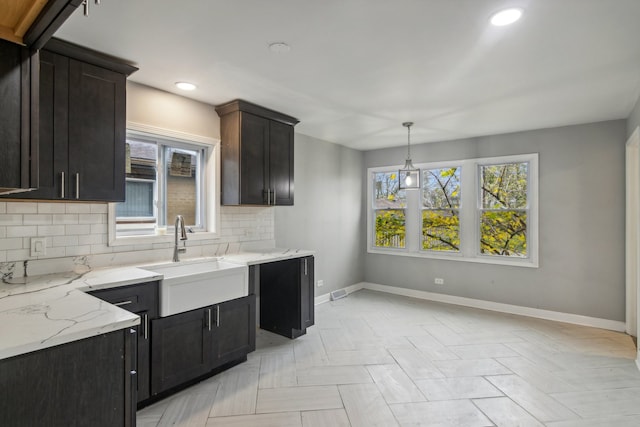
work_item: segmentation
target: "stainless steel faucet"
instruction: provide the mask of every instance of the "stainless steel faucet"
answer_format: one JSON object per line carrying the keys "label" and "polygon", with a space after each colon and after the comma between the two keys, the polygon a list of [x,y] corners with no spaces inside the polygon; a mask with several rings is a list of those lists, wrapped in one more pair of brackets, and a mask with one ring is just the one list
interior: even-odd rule
{"label": "stainless steel faucet", "polygon": [[[174,230],[175,241],[174,242],[174,249],[173,262],[179,262],[179,253],[186,253],[186,245],[185,241],[187,240],[187,236],[185,227],[184,223],[184,219],[182,215],[177,215],[176,218]],[[178,247],[178,230],[180,230],[180,240],[183,241],[183,247]]]}

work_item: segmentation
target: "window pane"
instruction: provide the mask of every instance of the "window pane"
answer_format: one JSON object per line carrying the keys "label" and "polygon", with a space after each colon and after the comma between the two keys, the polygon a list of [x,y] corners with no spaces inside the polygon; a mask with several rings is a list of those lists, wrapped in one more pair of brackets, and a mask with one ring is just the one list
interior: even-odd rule
{"label": "window pane", "polygon": [[151,180],[156,180],[157,165],[157,152],[158,148],[155,143],[133,140],[127,140],[127,154],[126,177]]}
{"label": "window pane", "polygon": [[528,162],[516,163],[482,166],[480,167],[482,196],[482,207],[485,209],[519,209],[527,207]]}
{"label": "window pane", "polygon": [[422,247],[424,250],[447,251],[459,251],[460,241],[460,229],[458,212],[453,210],[423,210],[422,215]]}
{"label": "window pane", "polygon": [[398,172],[380,172],[374,173],[374,184],[373,188],[374,194],[374,209],[383,209],[404,208],[406,205],[406,191],[399,188]]}
{"label": "window pane", "polygon": [[379,210],[375,212],[375,246],[379,247],[400,248],[405,248],[405,214],[404,210]]}
{"label": "window pane", "polygon": [[423,207],[430,208],[458,208],[460,205],[460,167],[450,168],[428,169],[423,171]]}
{"label": "window pane", "polygon": [[524,211],[483,211],[481,219],[481,254],[492,255],[522,257],[527,257],[527,213]]}
{"label": "window pane", "polygon": [[167,225],[173,225],[177,215],[182,215],[186,225],[194,226],[198,225],[198,166],[197,162],[199,151],[181,149],[169,147],[166,150],[166,209],[167,215],[166,217]]}
{"label": "window pane", "polygon": [[128,181],[126,183],[126,194],[125,202],[118,203],[116,206],[116,213],[117,217],[154,217],[154,211],[153,207],[154,197],[154,181]]}

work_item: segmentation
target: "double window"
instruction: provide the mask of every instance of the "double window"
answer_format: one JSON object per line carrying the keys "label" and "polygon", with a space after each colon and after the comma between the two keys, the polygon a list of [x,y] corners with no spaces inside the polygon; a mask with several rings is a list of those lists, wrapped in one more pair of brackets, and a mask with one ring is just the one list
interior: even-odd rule
{"label": "double window", "polygon": [[369,168],[370,181],[369,248],[370,252],[529,266],[537,266],[537,154],[515,156],[473,159],[417,165],[421,170],[421,189],[414,191],[398,190],[398,173],[396,167]]}

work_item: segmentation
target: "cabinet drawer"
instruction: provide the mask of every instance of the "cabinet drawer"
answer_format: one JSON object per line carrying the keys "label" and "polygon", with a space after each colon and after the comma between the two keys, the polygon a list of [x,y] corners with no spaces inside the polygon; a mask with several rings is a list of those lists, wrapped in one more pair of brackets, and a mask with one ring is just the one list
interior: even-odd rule
{"label": "cabinet drawer", "polygon": [[143,283],[90,292],[91,295],[111,303],[131,312],[147,311],[150,319],[158,316],[158,281]]}

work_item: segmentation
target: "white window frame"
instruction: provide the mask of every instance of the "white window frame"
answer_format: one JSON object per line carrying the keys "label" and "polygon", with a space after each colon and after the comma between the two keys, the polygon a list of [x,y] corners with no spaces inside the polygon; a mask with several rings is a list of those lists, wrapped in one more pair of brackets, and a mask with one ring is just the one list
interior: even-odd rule
{"label": "white window frame", "polygon": [[[186,145],[204,148],[204,159],[201,176],[202,195],[204,199],[201,204],[201,216],[203,225],[203,229],[195,229],[193,234],[189,233],[189,240],[211,240],[220,238],[220,140],[212,138],[135,123],[127,122],[127,136],[151,139],[160,139],[175,144],[176,149]],[[116,203],[108,203],[108,246],[119,246],[173,242],[173,224],[168,221],[166,234],[122,236],[116,236]]]}
{"label": "white window frame", "polygon": [[[371,168],[367,168],[367,247],[369,253],[458,261],[537,268],[539,264],[538,183],[538,153],[457,160],[415,164],[420,170],[454,167],[461,167],[460,176],[461,197],[459,210],[460,220],[460,252],[448,252],[423,250],[421,237],[422,223],[422,205],[421,200],[422,184],[420,190],[408,190],[406,204],[406,247],[389,249],[374,246],[375,238],[375,210],[373,206],[373,172],[386,172],[400,169],[403,165],[397,165]],[[528,162],[528,187],[527,185],[529,211],[527,223],[527,258],[480,254],[480,186],[479,166],[485,165]]]}

